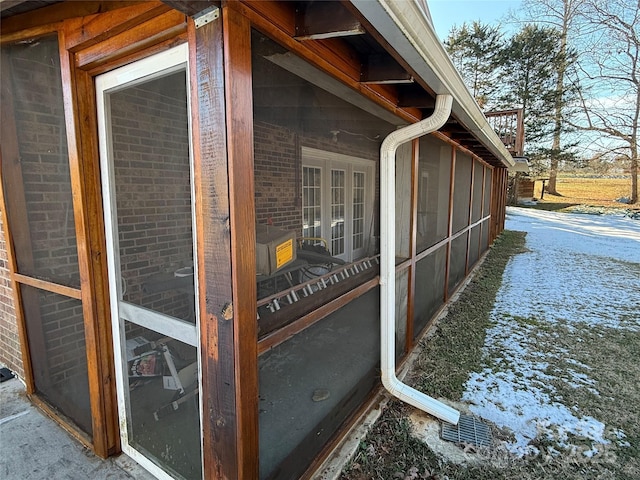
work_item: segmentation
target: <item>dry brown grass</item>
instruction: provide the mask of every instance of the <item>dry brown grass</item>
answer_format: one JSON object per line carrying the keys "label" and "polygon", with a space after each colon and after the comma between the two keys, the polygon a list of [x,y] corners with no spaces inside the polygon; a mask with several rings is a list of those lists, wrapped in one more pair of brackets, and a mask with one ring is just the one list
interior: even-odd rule
{"label": "dry brown grass", "polygon": [[[624,203],[616,202],[617,199],[625,197],[630,198],[630,178],[592,178],[570,177],[559,177],[557,183],[558,196],[545,193],[543,198],[540,202],[541,205],[550,204],[585,205],[625,209],[631,207]],[[534,192],[535,198],[541,198],[542,181],[536,181]],[[635,207],[640,208],[637,204]]]}

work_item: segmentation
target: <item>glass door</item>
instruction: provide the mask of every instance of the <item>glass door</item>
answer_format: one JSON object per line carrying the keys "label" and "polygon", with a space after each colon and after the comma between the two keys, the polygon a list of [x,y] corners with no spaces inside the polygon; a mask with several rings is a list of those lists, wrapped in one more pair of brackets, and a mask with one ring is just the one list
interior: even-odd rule
{"label": "glass door", "polygon": [[195,276],[192,170],[188,101],[187,48],[186,44],[96,77],[96,84],[102,178],[110,283],[112,319],[115,349],[121,437],[123,450],[159,478],[202,478],[201,431],[199,396],[199,347]]}

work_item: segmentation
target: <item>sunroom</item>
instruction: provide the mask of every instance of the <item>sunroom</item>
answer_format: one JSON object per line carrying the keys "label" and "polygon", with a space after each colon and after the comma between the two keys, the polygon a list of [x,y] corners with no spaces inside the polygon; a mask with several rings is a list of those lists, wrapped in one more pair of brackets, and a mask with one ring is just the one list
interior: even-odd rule
{"label": "sunroom", "polygon": [[[506,170],[514,162],[462,83],[436,37],[424,3],[376,0],[275,2],[246,1],[13,2],[2,9],[2,218],[8,294],[1,298],[18,342],[2,341],[0,359],[21,375],[31,399],[98,456],[126,453],[159,478],[308,478],[380,391],[381,347],[388,335],[381,328],[385,264],[393,279],[393,360],[399,365],[503,228]],[[415,135],[387,156],[381,149],[391,133],[443,114],[438,130]]]}

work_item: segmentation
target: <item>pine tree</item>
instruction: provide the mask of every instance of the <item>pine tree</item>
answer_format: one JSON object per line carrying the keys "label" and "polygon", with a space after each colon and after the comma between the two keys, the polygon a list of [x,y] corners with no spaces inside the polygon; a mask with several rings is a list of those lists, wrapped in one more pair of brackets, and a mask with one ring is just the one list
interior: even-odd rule
{"label": "pine tree", "polygon": [[562,93],[557,91],[557,65],[565,59],[560,51],[560,33],[554,28],[544,27],[534,24],[528,24],[512,37],[503,51],[501,62],[502,80],[503,85],[500,102],[504,108],[522,107],[525,121],[525,154],[535,160],[542,161],[548,158],[555,128],[555,112]]}
{"label": "pine tree", "polygon": [[578,34],[578,30],[581,23],[579,15],[584,6],[584,0],[526,0],[523,5],[527,11],[530,21],[556,28],[559,33],[559,57],[556,65],[556,100],[554,108],[554,128],[552,145],[549,153],[550,159],[548,193],[558,195],[557,186],[557,174],[560,161],[573,155],[568,154],[572,145],[562,145],[563,134],[568,132],[568,125],[564,119],[567,104],[576,93],[576,82],[567,81],[567,76],[577,60],[577,56],[570,45]]}
{"label": "pine tree", "polygon": [[464,23],[459,28],[453,27],[444,43],[447,50],[454,64],[460,73],[465,83],[480,106],[486,109],[496,102],[496,93],[499,88],[499,67],[501,60],[501,53],[504,47],[503,35],[498,26],[491,26],[475,21],[470,24]]}

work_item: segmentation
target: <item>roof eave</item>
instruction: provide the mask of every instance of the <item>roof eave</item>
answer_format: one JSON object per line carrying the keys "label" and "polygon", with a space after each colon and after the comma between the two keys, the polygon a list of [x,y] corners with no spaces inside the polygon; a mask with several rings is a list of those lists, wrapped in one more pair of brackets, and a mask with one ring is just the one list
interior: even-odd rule
{"label": "roof eave", "polygon": [[372,0],[349,0],[390,45],[430,87],[437,94],[451,94],[454,100],[452,112],[461,124],[476,136],[483,145],[506,167],[512,167],[515,162],[505,146],[489,124],[485,116],[467,88],[440,41],[430,21],[416,1]]}

